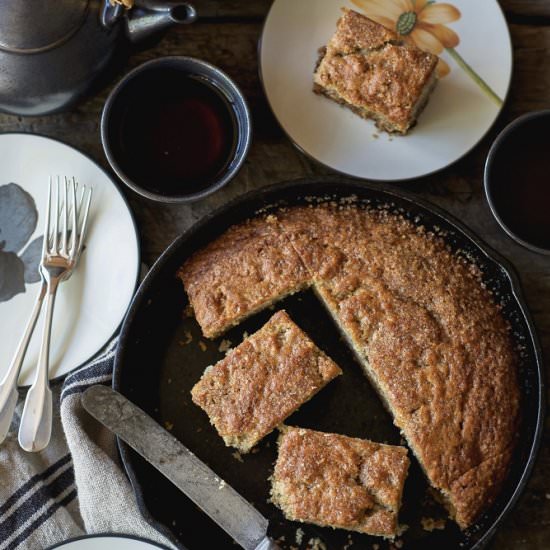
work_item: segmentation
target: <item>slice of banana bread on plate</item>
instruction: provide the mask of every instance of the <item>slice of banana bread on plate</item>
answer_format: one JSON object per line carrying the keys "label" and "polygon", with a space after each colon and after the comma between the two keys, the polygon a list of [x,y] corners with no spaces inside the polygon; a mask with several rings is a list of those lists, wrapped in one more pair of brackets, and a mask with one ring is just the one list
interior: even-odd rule
{"label": "slice of banana bread on plate", "polygon": [[343,14],[337,24],[337,30],[322,53],[314,77],[314,91],[327,97],[349,108],[361,117],[374,120],[379,128],[388,132],[406,134],[415,123],[437,81],[436,68],[438,61],[437,56],[421,50],[403,37],[353,10],[343,9]]}

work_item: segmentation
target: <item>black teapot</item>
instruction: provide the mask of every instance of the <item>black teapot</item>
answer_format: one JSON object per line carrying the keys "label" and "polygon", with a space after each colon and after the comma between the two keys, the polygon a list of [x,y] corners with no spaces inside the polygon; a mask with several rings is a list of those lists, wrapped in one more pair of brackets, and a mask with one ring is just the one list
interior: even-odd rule
{"label": "black teapot", "polygon": [[119,4],[113,5],[107,0],[0,0],[0,111],[22,115],[43,115],[67,108],[82,96],[110,62],[118,45],[125,40],[137,41],[173,24],[190,23],[196,19],[196,11],[190,4],[169,0],[136,0],[135,6],[128,10]]}

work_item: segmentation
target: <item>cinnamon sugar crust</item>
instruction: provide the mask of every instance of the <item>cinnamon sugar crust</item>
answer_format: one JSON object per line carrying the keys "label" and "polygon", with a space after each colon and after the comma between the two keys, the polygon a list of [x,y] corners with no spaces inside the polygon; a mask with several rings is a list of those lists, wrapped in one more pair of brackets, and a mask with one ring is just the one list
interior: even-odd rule
{"label": "cinnamon sugar crust", "polygon": [[[388,212],[340,207],[321,206],[312,208],[293,208],[278,215],[280,226],[287,228],[290,239],[316,282],[314,287],[357,355],[367,376],[377,390],[422,466],[432,485],[444,495],[452,516],[462,528],[467,527],[494,499],[507,472],[511,456],[507,451],[514,447],[519,417],[519,391],[514,353],[508,327],[488,291],[483,287],[479,270],[450,251],[442,240]],[[486,475],[474,475],[475,469],[483,463],[490,465],[492,480],[487,476],[487,465],[483,469]],[[468,481],[458,493],[452,486],[469,471]],[[326,228],[338,228],[335,240]]]}
{"label": "cinnamon sugar crust", "polygon": [[[507,474],[518,430],[520,398],[515,355],[507,324],[489,292],[483,285],[480,271],[472,264],[449,250],[442,239],[391,213],[348,206],[327,204],[278,210],[271,220],[286,246],[292,248],[308,276],[300,280],[303,286],[312,285],[353,349],[364,370],[414,452],[432,485],[441,493],[451,515],[462,528],[468,527],[495,499]],[[204,295],[215,294],[217,290],[205,276],[202,291]],[[255,278],[240,280],[249,293],[254,292]]]}
{"label": "cinnamon sugar crust", "polygon": [[409,465],[407,450],[403,447],[379,444],[366,440],[340,435],[284,426],[278,441],[278,455],[272,479],[271,501],[282,509],[286,517],[291,520],[311,523],[392,538],[397,534],[397,520],[403,488]]}
{"label": "cinnamon sugar crust", "polygon": [[262,217],[231,227],[224,234],[187,260],[178,273],[185,287],[197,319],[206,338],[214,338],[253,313],[271,305],[274,301],[304,288],[309,283],[309,274],[294,249],[285,238],[277,224],[269,217]]}
{"label": "cinnamon sugar crust", "polygon": [[417,117],[427,102],[436,81],[437,56],[423,51],[396,33],[352,10],[344,8],[335,33],[322,53],[314,74],[314,91],[342,104],[364,118],[373,118],[380,129],[390,132],[405,134],[415,122]]}
{"label": "cinnamon sugar crust", "polygon": [[228,446],[232,446],[245,453],[333,379],[342,373],[341,369],[315,345],[284,311],[279,311],[257,332],[227,354],[225,358],[207,370],[192,390],[193,401],[205,410],[213,424]]}

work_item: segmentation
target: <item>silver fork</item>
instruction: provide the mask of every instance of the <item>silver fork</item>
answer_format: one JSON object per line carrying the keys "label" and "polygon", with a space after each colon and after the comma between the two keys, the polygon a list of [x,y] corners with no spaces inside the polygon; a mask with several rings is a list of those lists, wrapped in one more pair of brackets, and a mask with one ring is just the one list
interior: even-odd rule
{"label": "silver fork", "polygon": [[[9,430],[18,398],[18,379],[25,355],[37,321],[47,289],[46,280],[42,278],[41,286],[36,298],[31,315],[27,323],[25,330],[17,348],[11,363],[4,377],[0,383],[0,443],[3,442]],[[77,218],[78,220],[82,212],[81,208],[85,195],[85,188],[82,189],[77,211]],[[78,256],[81,252],[82,246],[78,246]],[[67,279],[71,276],[68,274]]]}
{"label": "silver fork", "polygon": [[9,367],[5,375],[0,384],[0,443],[3,442],[9,430],[19,396],[17,389],[19,375],[27,349],[39,315],[44,297],[46,293],[47,286],[44,280],[42,280],[40,290],[38,294],[30,317]]}
{"label": "silver fork", "polygon": [[[60,179],[58,175],[56,183],[55,204],[52,210],[52,178],[50,177],[41,262],[39,268],[42,279],[46,286],[46,315],[35,378],[27,393],[19,429],[19,444],[26,451],[40,451],[48,445],[51,436],[52,418],[52,395],[49,385],[49,350],[54,303],[59,284],[69,278],[77,264],[83,244],[92,192],[91,188],[83,187],[79,203],[77,204],[75,180],[64,179],[64,201],[60,201]],[[59,227],[61,216],[63,220],[62,228]],[[53,217],[53,231],[51,227],[51,217]]]}
{"label": "silver fork", "polygon": [[[18,380],[26,352],[38,318],[47,289],[46,280],[42,278],[40,290],[37,295],[33,309],[25,329],[9,367],[4,377],[0,383],[0,444],[3,442],[9,430],[14,413],[18,398]],[[85,196],[85,188],[82,188],[77,209],[77,220],[79,220],[82,212],[82,206]],[[76,263],[83,247],[79,246]],[[65,279],[70,278],[71,274],[70,272]],[[74,182],[74,177],[73,182],[78,189],[78,184]]]}

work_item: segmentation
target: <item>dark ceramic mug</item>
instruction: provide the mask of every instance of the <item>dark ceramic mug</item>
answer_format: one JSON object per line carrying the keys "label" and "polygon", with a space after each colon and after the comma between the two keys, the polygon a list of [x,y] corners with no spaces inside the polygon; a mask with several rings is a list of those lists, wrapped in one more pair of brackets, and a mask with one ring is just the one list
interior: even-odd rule
{"label": "dark ceramic mug", "polygon": [[550,135],[548,131],[550,124],[550,110],[544,110],[529,113],[521,116],[506,126],[497,137],[489,151],[484,170],[484,185],[486,197],[492,213],[503,230],[519,244],[535,252],[550,255],[550,185],[548,181],[550,170]]}
{"label": "dark ceramic mug", "polygon": [[251,121],[248,106],[239,88],[226,74],[209,63],[189,57],[165,57],[145,63],[128,73],[115,87],[106,101],[101,118],[101,138],[105,154],[113,170],[126,185],[144,197],[165,203],[182,203],[195,201],[211,194],[228,183],[241,168],[249,148],[251,139]]}

